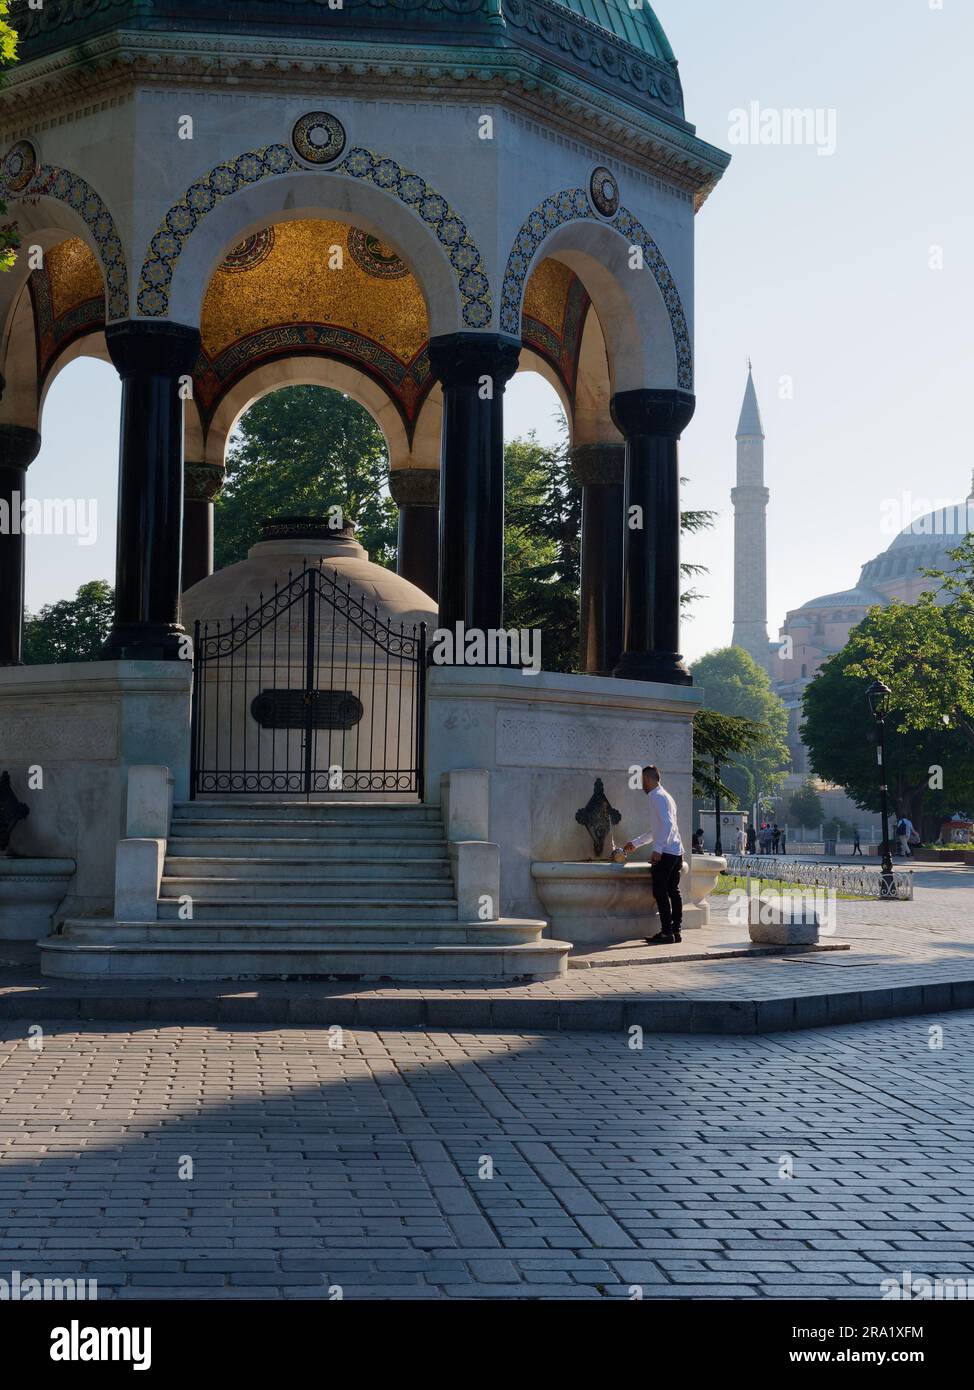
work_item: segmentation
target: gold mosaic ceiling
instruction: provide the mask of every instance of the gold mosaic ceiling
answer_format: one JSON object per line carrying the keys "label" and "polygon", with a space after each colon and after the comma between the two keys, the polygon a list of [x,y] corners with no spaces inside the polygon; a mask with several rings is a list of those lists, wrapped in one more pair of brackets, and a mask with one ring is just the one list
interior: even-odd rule
{"label": "gold mosaic ceiling", "polygon": [[53,315],[56,321],[78,305],[94,298],[104,298],[104,283],[100,267],[94,255],[81,238],[71,238],[48,250],[44,257],[51,293]]}
{"label": "gold mosaic ceiling", "polygon": [[536,319],[558,334],[562,331],[568,297],[575,275],[570,268],[558,261],[549,258],[540,262],[527,281],[522,311],[524,316]]}
{"label": "gold mosaic ceiling", "polygon": [[[201,326],[204,354],[212,359],[243,338],[276,325],[306,323],[339,325],[381,345],[405,363],[412,360],[428,339],[426,307],[418,283],[392,249],[356,229],[334,221],[302,220],[277,224],[236,247],[211,280],[203,303]],[[334,246],[341,250],[341,268],[329,268]]]}

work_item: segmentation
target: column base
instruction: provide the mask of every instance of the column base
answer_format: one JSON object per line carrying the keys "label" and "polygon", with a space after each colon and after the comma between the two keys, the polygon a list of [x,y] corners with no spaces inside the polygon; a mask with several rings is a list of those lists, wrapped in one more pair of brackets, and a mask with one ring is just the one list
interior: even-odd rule
{"label": "column base", "polygon": [[692,676],[679,653],[628,651],[623,653],[612,674],[617,678],[686,686],[693,686]]}
{"label": "column base", "polygon": [[101,654],[101,660],[126,660],[171,661],[186,659],[187,647],[187,634],[180,624],[128,623],[116,625],[111,632]]}

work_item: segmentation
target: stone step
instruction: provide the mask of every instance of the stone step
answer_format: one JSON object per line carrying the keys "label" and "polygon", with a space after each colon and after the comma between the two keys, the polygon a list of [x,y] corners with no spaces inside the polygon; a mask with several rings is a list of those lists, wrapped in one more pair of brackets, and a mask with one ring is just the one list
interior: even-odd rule
{"label": "stone step", "polygon": [[405,822],[400,826],[385,820],[362,818],[346,820],[316,818],[292,819],[268,816],[256,817],[243,819],[183,817],[173,822],[170,832],[182,838],[201,834],[217,837],[242,835],[291,839],[339,839],[346,843],[353,836],[363,842],[373,834],[390,841],[443,841],[443,828],[439,822]]}
{"label": "stone step", "polygon": [[198,940],[181,945],[142,943],[104,944],[77,942],[64,935],[46,938],[41,944],[42,973],[48,977],[81,978],[257,979],[299,977],[335,977],[403,981],[487,981],[506,982],[548,979],[564,974],[570,944],[544,939],[522,944],[480,945],[342,945],[316,946],[306,943],[255,946],[246,944],[213,944]]}
{"label": "stone step", "polygon": [[194,940],[204,944],[244,944],[255,945],[308,944],[321,945],[482,945],[527,944],[541,940],[545,922],[532,919],[504,919],[498,922],[419,922],[403,920],[338,922],[327,924],[289,921],[270,921],[257,924],[244,920],[209,923],[189,922],[125,923],[92,918],[67,920],[64,925],[63,939],[73,942],[105,945],[139,943],[186,945]]}
{"label": "stone step", "polygon": [[452,881],[448,859],[424,858],[408,860],[387,860],[364,856],[335,858],[274,856],[268,858],[190,855],[181,856],[170,855],[165,859],[164,874],[166,878],[205,878],[248,879],[255,883],[287,875],[290,884],[300,881],[319,881],[324,884],[334,884],[342,880],[362,882],[394,881],[407,883],[411,888],[415,880],[433,883]]}
{"label": "stone step", "polygon": [[346,822],[361,819],[389,822],[395,824],[440,822],[440,807],[415,803],[390,803],[343,800],[312,801],[296,800],[270,795],[263,798],[229,797],[221,799],[175,802],[173,815],[175,820],[208,818],[245,820],[284,816],[290,820],[323,818]]}
{"label": "stone step", "polygon": [[[418,899],[405,901],[392,897],[351,898],[323,897],[303,899],[282,899],[223,898],[193,900],[193,920],[199,923],[238,919],[242,916],[254,923],[276,920],[309,921],[322,924],[353,920],[380,920],[457,921],[458,905],[455,899]],[[163,921],[179,920],[181,906],[177,899],[158,899],[158,920]]]}
{"label": "stone step", "polygon": [[[160,897],[167,900],[189,894],[196,903],[223,899],[248,902],[257,897],[269,899],[276,894],[279,900],[311,899],[324,902],[331,901],[331,895],[340,900],[369,900],[401,904],[406,909],[413,901],[454,900],[454,884],[448,876],[442,880],[414,879],[401,883],[393,878],[378,880],[371,875],[326,877],[319,875],[214,877],[191,875],[172,876],[164,874],[160,887]],[[279,870],[279,861],[266,861],[269,867]]]}
{"label": "stone step", "polygon": [[294,858],[313,859],[319,862],[336,861],[343,862],[370,857],[390,864],[405,860],[411,862],[419,860],[449,863],[449,851],[444,840],[403,840],[385,837],[344,839],[319,837],[311,839],[294,836],[211,835],[195,833],[187,836],[171,835],[168,842],[168,857],[189,857],[220,858],[230,855],[235,858],[265,859]]}

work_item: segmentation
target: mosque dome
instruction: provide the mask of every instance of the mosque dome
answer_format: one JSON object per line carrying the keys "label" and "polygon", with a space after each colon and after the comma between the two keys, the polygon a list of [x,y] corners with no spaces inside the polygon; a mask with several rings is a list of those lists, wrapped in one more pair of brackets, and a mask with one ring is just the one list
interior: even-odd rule
{"label": "mosque dome", "polygon": [[955,567],[950,555],[968,533],[974,533],[974,478],[971,493],[965,501],[940,507],[918,517],[896,535],[886,550],[863,566],[859,581],[860,585],[867,587],[881,584],[885,587],[924,579],[923,571],[932,569],[949,571]]}

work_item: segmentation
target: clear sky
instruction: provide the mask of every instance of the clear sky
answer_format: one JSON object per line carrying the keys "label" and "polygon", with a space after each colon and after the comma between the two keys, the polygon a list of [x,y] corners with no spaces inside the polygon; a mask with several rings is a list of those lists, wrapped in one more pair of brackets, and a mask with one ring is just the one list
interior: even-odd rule
{"label": "clear sky", "polygon": [[[967,413],[974,395],[974,197],[969,167],[974,115],[974,2],[966,0],[658,0],[655,8],[680,61],[688,115],[703,138],[732,152],[733,163],[697,218],[696,338],[698,411],[684,438],[685,503],[719,511],[718,528],[685,544],[685,557],[710,567],[698,586],[707,594],[684,629],[683,648],[691,659],[730,640],[732,609],[732,529],[729,494],[734,479],[736,423],[751,355],[767,434],[766,479],[769,486],[769,626],[773,637],[786,612],[813,597],[855,584],[861,564],[887,546],[890,501],[961,499],[969,492],[974,458]],[[46,495],[99,497],[99,541],[87,549],[58,538],[29,538],[28,605],[68,595],[86,578],[113,576],[118,389],[109,366],[83,360],[55,381],[44,418],[44,451],[29,473],[33,491]],[[732,113],[756,101],[762,109],[813,108],[835,116],[835,153],[821,156],[814,146],[732,143]],[[554,393],[536,376],[524,375],[509,387],[507,433],[553,432]]]}

